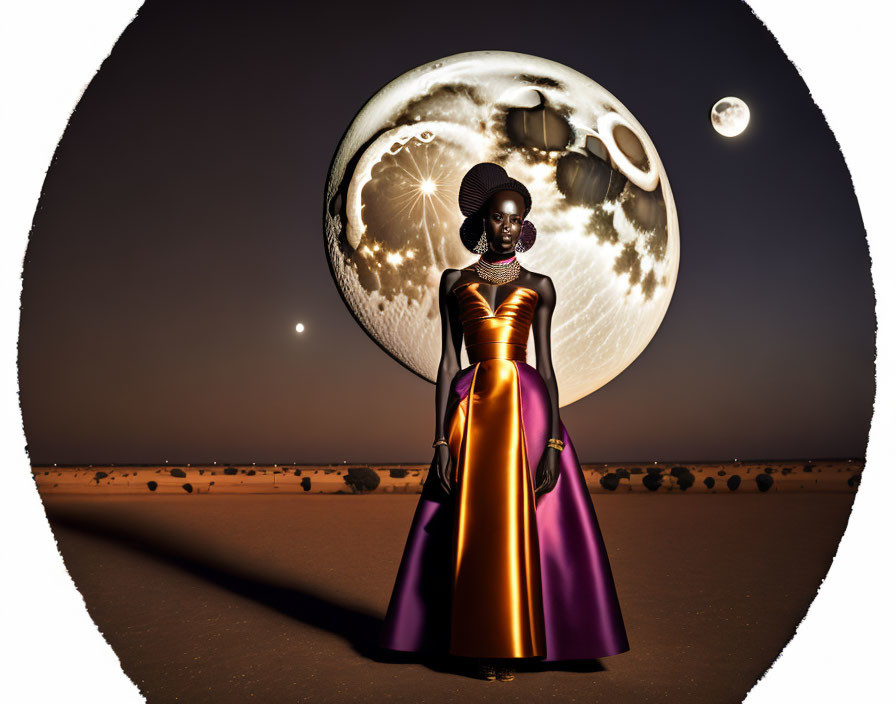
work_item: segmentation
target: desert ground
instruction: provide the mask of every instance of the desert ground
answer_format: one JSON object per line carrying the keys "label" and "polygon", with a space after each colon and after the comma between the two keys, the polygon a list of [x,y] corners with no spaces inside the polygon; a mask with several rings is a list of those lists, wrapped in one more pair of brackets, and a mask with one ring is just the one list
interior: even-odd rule
{"label": "desert ground", "polygon": [[772,473],[775,481],[794,474],[804,481],[803,491],[691,491],[703,482],[698,478],[690,488],[646,489],[600,489],[592,497],[611,561],[632,650],[600,660],[528,667],[509,683],[476,680],[463,660],[427,660],[378,650],[375,645],[418,497],[401,491],[335,495],[302,490],[281,493],[223,492],[217,483],[207,492],[178,490],[134,493],[102,492],[102,479],[90,492],[44,493],[43,500],[65,564],[99,629],[120,658],[122,668],[151,703],[312,702],[465,702],[581,701],[635,704],[654,702],[724,704],[740,702],[792,636],[827,571],[849,517],[856,488],[834,467],[839,490],[814,490],[815,474],[796,464],[791,474]]}
{"label": "desert ground", "polygon": [[[305,493],[420,493],[429,465],[414,464],[376,465],[241,465],[214,464],[181,465],[127,465],[33,466],[33,475],[41,494],[70,493],[99,494],[142,494]],[[770,493],[800,491],[855,491],[860,481],[864,459],[815,460],[809,459],[762,461],[582,464],[588,489],[593,493],[669,492],[710,493]]]}

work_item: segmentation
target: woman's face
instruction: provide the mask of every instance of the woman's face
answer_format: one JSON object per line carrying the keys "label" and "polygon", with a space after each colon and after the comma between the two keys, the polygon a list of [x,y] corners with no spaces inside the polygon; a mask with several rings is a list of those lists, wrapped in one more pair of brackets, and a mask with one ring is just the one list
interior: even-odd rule
{"label": "woman's face", "polygon": [[484,222],[484,228],[491,252],[508,255],[513,253],[520,236],[525,208],[523,197],[515,191],[499,191],[493,195],[486,204]]}

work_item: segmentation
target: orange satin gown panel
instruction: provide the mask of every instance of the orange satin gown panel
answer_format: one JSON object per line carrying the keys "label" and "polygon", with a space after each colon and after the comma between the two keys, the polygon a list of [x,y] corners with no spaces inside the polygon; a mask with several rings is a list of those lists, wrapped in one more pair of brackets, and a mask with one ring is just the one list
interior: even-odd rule
{"label": "orange satin gown panel", "polygon": [[526,452],[517,361],[525,362],[527,342],[538,294],[531,289],[518,287],[493,312],[474,282],[456,289],[468,355],[476,366],[470,391],[454,412],[449,425],[448,440],[455,467],[456,503],[453,528],[454,562],[450,653],[458,655],[486,657],[535,657],[546,653],[534,489]]}

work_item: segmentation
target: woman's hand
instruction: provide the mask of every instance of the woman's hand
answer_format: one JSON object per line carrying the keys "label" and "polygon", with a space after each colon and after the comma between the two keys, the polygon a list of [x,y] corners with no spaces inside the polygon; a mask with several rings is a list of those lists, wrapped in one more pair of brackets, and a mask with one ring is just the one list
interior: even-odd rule
{"label": "woman's hand", "polygon": [[561,452],[547,445],[543,453],[536,471],[536,484],[535,495],[538,496],[542,494],[547,493],[554,489],[559,476],[560,456]]}
{"label": "woman's hand", "polygon": [[449,496],[452,494],[454,486],[453,477],[453,463],[450,456],[449,447],[444,444],[435,447],[435,454],[434,463],[436,467],[440,485],[443,491]]}

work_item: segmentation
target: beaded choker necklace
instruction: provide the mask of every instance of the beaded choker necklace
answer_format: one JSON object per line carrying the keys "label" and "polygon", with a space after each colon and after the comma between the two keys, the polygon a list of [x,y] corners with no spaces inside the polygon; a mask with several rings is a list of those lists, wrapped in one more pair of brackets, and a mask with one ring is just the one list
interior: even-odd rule
{"label": "beaded choker necklace", "polygon": [[475,271],[482,279],[491,283],[502,284],[512,281],[519,277],[521,268],[519,263],[515,256],[508,259],[495,262],[489,262],[481,257],[474,265]]}

